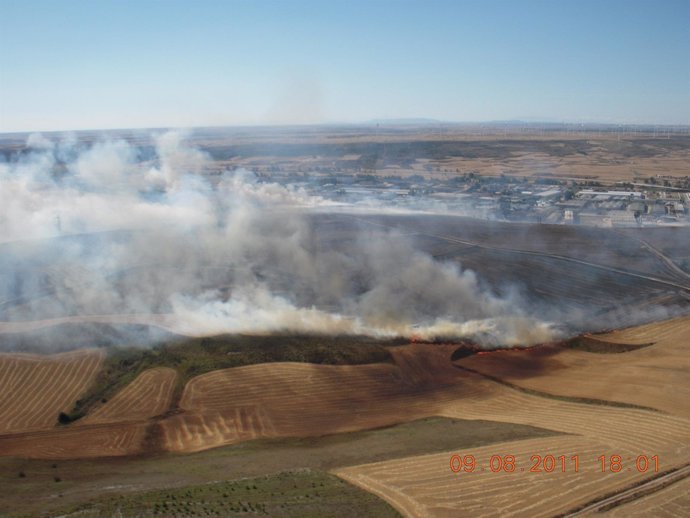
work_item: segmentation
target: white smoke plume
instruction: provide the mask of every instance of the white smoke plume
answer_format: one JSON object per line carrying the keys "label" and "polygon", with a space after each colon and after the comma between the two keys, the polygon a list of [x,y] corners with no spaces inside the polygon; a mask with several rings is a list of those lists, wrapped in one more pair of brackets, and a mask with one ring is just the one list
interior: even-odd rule
{"label": "white smoke plume", "polygon": [[169,132],[156,136],[153,156],[122,140],[105,140],[86,146],[75,141],[53,142],[38,134],[29,137],[25,154],[0,166],[0,244],[5,258],[0,263],[0,319],[19,321],[82,315],[135,315],[164,314],[169,328],[184,334],[199,335],[227,332],[250,333],[284,332],[418,337],[424,339],[471,338],[485,345],[527,345],[551,340],[558,334],[553,326],[536,318],[517,292],[508,290],[500,295],[483,287],[474,274],[455,263],[442,263],[416,248],[407,237],[388,231],[361,230],[337,246],[330,246],[331,237],[315,231],[309,209],[320,207],[320,218],[330,203],[298,189],[261,181],[245,170],[228,171],[219,176],[207,175],[210,157],[186,145],[183,133]]}

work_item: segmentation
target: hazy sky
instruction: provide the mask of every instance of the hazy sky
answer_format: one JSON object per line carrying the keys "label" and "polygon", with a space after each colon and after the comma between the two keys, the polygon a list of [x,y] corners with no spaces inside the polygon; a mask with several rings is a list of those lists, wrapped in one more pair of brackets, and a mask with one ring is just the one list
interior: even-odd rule
{"label": "hazy sky", "polygon": [[458,122],[513,119],[690,124],[690,0],[486,0],[468,1],[340,0],[302,1],[107,0],[73,1],[0,0],[0,132],[41,130],[282,123],[351,122],[382,118],[426,117]]}

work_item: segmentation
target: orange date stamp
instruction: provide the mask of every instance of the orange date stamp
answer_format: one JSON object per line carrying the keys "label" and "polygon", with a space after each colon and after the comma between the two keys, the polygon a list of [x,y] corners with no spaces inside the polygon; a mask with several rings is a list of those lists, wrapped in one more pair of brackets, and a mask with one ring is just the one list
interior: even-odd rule
{"label": "orange date stamp", "polygon": [[[450,469],[454,474],[479,472],[508,473],[526,472],[531,473],[580,472],[580,455],[556,455],[550,454],[535,454],[526,459],[521,459],[514,455],[492,455],[487,459],[478,459],[472,454],[465,455],[455,454],[450,457]],[[637,471],[638,473],[659,472],[659,455],[639,455],[631,457],[624,457],[618,454],[608,455],[602,454],[596,459],[598,463],[589,462],[601,473],[612,473]]]}

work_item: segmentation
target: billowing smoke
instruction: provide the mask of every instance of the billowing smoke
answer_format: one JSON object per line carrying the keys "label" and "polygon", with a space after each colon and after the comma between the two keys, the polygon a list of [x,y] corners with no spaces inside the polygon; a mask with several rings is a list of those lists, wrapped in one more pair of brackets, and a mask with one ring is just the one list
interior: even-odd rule
{"label": "billowing smoke", "polygon": [[331,227],[322,224],[330,203],[298,189],[262,181],[243,169],[209,175],[209,156],[186,145],[183,133],[169,132],[157,136],[153,153],[120,140],[106,140],[86,146],[73,140],[55,143],[37,134],[27,140],[28,151],[0,166],[0,262],[0,320],[27,321],[83,315],[130,315],[139,323],[152,314],[167,316],[150,320],[182,334],[199,335],[227,332],[250,333],[284,332],[337,334],[345,333],[433,338],[470,338],[486,345],[526,345],[553,339],[557,333],[551,324],[538,320],[517,291],[505,288],[499,293],[484,287],[474,273],[455,263],[438,261],[418,249],[410,238],[385,229],[364,228],[341,233],[337,219]]}

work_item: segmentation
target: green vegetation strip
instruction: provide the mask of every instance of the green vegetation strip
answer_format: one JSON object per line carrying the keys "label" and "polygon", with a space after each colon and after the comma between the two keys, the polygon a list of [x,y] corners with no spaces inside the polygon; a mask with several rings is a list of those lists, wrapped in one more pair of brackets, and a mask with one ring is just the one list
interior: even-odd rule
{"label": "green vegetation strip", "polygon": [[219,335],[214,337],[194,338],[180,338],[163,343],[151,348],[129,347],[108,347],[106,357],[94,383],[76,403],[71,413],[61,413],[58,419],[61,424],[66,424],[82,417],[96,404],[105,402],[130,383],[145,370],[157,367],[169,367],[175,369],[178,375],[173,402],[174,407],[186,383],[193,377],[215,370],[271,362],[298,362],[337,365],[350,365],[392,362],[392,356],[385,346],[400,344],[401,340],[377,340],[369,337],[353,336],[326,337],[320,336],[274,336]]}
{"label": "green vegetation strip", "polygon": [[473,373],[500,384],[504,385],[512,389],[535,396],[540,397],[568,402],[584,404],[597,405],[645,410],[660,413],[664,413],[663,411],[650,407],[622,402],[581,397],[558,395],[546,392],[536,390],[514,384],[500,378],[486,374],[480,371],[467,367],[456,364],[453,364],[456,368]]}
{"label": "green vegetation strip", "polygon": [[238,516],[307,517],[400,517],[399,513],[382,500],[341,480],[333,475],[306,469],[260,477],[178,488],[105,498],[62,511],[60,515],[65,517],[76,516],[82,517],[97,516],[143,517],[155,516],[178,517],[210,516],[215,517]]}
{"label": "green vegetation strip", "polygon": [[466,420],[441,417],[430,417],[384,428],[312,438],[259,439],[236,445],[226,449],[213,450],[221,456],[259,453],[266,450],[291,454],[314,467],[327,469],[389,460],[397,458],[437,453],[477,447],[492,443],[558,435],[560,432],[525,425],[482,420]]}
{"label": "green vegetation strip", "polygon": [[310,469],[316,472],[326,472],[342,467],[433,453],[452,452],[460,454],[467,449],[500,442],[558,435],[559,432],[513,423],[431,417],[385,428],[313,438],[260,439],[191,454],[179,455],[170,453],[126,459],[83,459],[55,461],[0,457],[0,516],[59,515],[58,509],[70,509],[119,494],[157,490],[163,487],[178,486],[196,486],[228,479],[252,478],[301,469]]}

